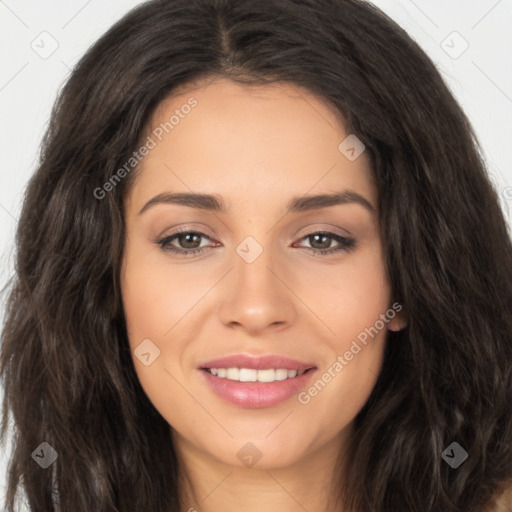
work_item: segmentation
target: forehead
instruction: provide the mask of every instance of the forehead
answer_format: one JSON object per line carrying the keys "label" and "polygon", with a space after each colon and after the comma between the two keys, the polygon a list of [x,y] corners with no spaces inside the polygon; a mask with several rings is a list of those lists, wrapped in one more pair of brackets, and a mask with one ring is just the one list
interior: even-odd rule
{"label": "forehead", "polygon": [[138,205],[149,196],[166,191],[194,192],[220,194],[234,200],[252,200],[261,208],[261,201],[278,200],[284,203],[289,197],[311,193],[323,193],[348,188],[365,195],[376,205],[376,191],[373,186],[368,158],[364,152],[355,161],[351,161],[339,150],[339,145],[348,135],[339,116],[323,99],[293,84],[279,83],[262,86],[257,85],[245,86],[223,78],[177,91],[158,106],[151,119],[147,133],[155,145],[142,160],[132,195],[132,201]]}

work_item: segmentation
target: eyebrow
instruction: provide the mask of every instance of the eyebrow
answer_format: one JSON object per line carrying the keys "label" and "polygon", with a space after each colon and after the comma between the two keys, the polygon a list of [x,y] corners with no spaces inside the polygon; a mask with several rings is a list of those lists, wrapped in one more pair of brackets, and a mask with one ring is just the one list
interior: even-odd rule
{"label": "eyebrow", "polygon": [[[292,198],[287,205],[287,213],[295,213],[315,210],[338,205],[355,203],[360,205],[372,214],[376,214],[376,210],[372,204],[365,198],[361,195],[351,190],[343,190],[343,191],[331,194],[325,194],[305,196]],[[175,193],[165,192],[155,196],[146,203],[139,212],[140,215],[151,207],[157,204],[175,204],[187,206],[198,209],[220,213],[227,213],[228,207],[222,197],[216,194],[186,193]]]}

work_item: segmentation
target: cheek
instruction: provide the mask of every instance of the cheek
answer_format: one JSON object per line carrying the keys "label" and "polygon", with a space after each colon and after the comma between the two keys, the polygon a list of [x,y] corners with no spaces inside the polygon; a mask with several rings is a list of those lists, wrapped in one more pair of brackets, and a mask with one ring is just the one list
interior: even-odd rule
{"label": "cheek", "polygon": [[329,418],[333,433],[350,422],[364,405],[370,395],[377,380],[382,364],[387,336],[387,322],[382,319],[394,316],[391,306],[391,291],[379,248],[362,252],[353,260],[350,266],[337,268],[334,274],[331,269],[328,275],[316,275],[316,283],[329,283],[323,294],[317,287],[315,303],[321,313],[321,319],[331,330],[323,338],[330,354],[317,378],[299,399],[302,404],[320,417]]}
{"label": "cheek", "polygon": [[343,350],[348,343],[367,327],[373,326],[380,316],[386,312],[390,306],[391,300],[391,288],[388,281],[386,269],[382,259],[380,245],[373,244],[348,257],[346,261],[336,265],[317,266],[309,271],[302,272],[299,279],[301,283],[299,290],[304,299],[327,328],[326,337],[336,349]]}
{"label": "cheek", "polygon": [[203,287],[197,280],[197,274],[193,275],[183,267],[170,267],[160,258],[156,258],[148,251],[134,247],[126,252],[121,284],[123,304],[130,344],[133,348],[144,339],[148,338],[153,340],[160,345],[171,336],[174,328],[194,307],[200,298],[204,294]]}
{"label": "cheek", "polygon": [[180,281],[179,273],[171,273],[167,267],[147,259],[142,251],[140,253],[135,249],[126,253],[121,281],[122,295],[128,338],[135,370],[138,379],[146,395],[155,407],[169,423],[173,424],[176,418],[172,411],[182,411],[191,405],[190,398],[177,383],[182,381],[181,366],[186,346],[186,342],[180,342],[180,337],[173,337],[174,329],[192,308],[198,299],[197,290],[194,295],[192,287]]}
{"label": "cheek", "polygon": [[176,310],[182,309],[183,303],[187,299],[180,294],[173,294],[172,290],[176,288],[176,281],[171,285],[166,283],[164,279],[157,279],[154,270],[145,269],[135,265],[128,268],[129,276],[123,281],[123,304],[126,318],[126,322],[131,346],[135,345],[143,339],[148,338],[156,340],[160,340],[168,330],[172,328]]}

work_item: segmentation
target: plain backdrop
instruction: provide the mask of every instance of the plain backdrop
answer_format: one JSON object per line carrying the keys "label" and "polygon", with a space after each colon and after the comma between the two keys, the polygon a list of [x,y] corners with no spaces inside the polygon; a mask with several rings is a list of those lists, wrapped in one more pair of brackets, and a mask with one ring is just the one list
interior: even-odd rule
{"label": "plain backdrop", "polygon": [[[142,2],[138,0],[45,0],[0,0],[0,156],[0,289],[13,273],[14,244],[13,238],[25,186],[36,167],[40,141],[49,119],[50,110],[58,92],[78,60],[96,39],[129,10]],[[512,65],[512,0],[373,0],[376,4],[408,31],[438,66],[445,80],[474,125],[488,164],[489,172],[499,192],[504,211],[511,227],[512,181]],[[5,488],[6,452],[0,452],[0,505],[4,504]],[[6,293],[0,296],[0,322],[2,324]]]}

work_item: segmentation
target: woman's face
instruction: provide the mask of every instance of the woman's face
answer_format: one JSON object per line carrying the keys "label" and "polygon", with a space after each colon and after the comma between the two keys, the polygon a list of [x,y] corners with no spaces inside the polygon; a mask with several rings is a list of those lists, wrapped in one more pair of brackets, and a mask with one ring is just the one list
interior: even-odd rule
{"label": "woman's face", "polygon": [[[393,308],[378,229],[378,196],[371,179],[369,159],[356,140],[348,134],[332,112],[320,99],[295,86],[280,84],[269,87],[245,87],[221,78],[204,87],[183,92],[160,104],[153,118],[137,180],[127,196],[125,206],[127,235],[122,270],[122,296],[135,369],[147,396],[186,446],[230,465],[274,468],[292,464],[334,443],[341,446],[357,413],[368,399],[381,368],[387,331],[400,325]],[[340,194],[340,201],[312,200],[311,196]],[[173,194],[200,194],[202,198],[185,197],[173,199]]]}

